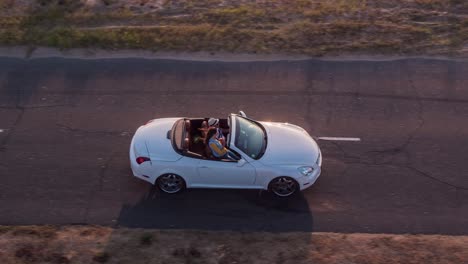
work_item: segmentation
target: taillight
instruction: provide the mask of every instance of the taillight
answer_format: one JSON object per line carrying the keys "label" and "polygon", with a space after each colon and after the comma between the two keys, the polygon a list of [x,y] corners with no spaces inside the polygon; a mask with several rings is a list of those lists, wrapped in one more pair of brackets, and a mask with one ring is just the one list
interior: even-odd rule
{"label": "taillight", "polygon": [[139,165],[140,164],[146,161],[150,161],[151,160],[147,157],[138,157],[137,159],[136,157],[136,161]]}

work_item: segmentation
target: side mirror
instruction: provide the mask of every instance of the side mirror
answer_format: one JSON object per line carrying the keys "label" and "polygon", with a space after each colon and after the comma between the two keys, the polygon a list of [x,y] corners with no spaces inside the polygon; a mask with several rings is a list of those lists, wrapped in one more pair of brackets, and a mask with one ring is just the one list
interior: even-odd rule
{"label": "side mirror", "polygon": [[242,111],[239,111],[239,115],[243,117],[247,117],[244,111],[240,110]]}
{"label": "side mirror", "polygon": [[245,159],[241,158],[241,159],[237,161],[237,166],[240,167],[244,166],[247,162]]}

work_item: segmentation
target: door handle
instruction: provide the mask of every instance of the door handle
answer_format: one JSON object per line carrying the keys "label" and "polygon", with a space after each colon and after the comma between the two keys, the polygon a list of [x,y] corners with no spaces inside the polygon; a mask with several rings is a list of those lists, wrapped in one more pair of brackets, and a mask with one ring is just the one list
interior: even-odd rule
{"label": "door handle", "polygon": [[206,166],[199,166],[199,168],[209,168]]}

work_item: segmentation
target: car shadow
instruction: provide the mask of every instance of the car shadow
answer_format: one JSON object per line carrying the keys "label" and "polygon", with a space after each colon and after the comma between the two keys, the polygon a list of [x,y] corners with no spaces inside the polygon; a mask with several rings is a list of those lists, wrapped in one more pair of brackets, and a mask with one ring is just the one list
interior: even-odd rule
{"label": "car shadow", "polygon": [[139,202],[134,205],[124,205],[118,217],[118,225],[123,227],[140,228],[179,229],[220,230],[251,231],[284,232],[300,231],[307,232],[313,232],[313,218],[307,201],[301,193],[290,198],[278,198],[269,192],[256,190],[232,190],[210,189],[189,189],[179,194],[169,195],[161,192],[154,187],[149,189]]}

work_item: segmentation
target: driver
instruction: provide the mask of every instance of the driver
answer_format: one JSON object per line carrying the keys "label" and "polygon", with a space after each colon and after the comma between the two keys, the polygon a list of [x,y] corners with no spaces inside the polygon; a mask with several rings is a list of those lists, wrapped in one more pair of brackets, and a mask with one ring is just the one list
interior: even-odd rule
{"label": "driver", "polygon": [[225,129],[219,127],[219,119],[215,118],[209,118],[208,121],[209,122],[203,121],[201,127],[197,129],[202,132],[202,140],[209,139],[207,136],[208,130],[211,128],[215,128],[217,129],[219,134],[218,135],[217,139],[225,146],[225,142],[226,140],[224,134],[225,133],[229,133],[229,131]]}
{"label": "driver", "polygon": [[223,131],[219,126],[219,119],[215,118],[209,118],[208,123],[209,128],[216,128],[218,131],[218,135],[217,139],[219,140],[223,140],[225,143],[225,138],[223,132]]}
{"label": "driver", "polygon": [[231,151],[225,147],[225,141],[224,137],[220,139],[219,138],[219,133],[220,135],[219,129],[215,128],[210,128],[207,133],[207,143],[213,155],[217,158],[221,159],[226,158],[234,160],[237,160],[236,155]]}

